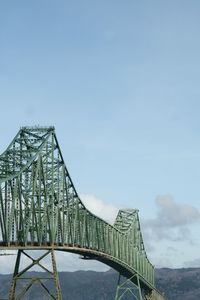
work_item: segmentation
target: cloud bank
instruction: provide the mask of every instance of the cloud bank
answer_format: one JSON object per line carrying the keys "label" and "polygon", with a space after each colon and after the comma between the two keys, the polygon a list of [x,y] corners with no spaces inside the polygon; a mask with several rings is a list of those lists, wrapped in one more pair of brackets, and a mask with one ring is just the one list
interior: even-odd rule
{"label": "cloud bank", "polygon": [[157,208],[157,214],[155,218],[146,220],[142,220],[144,233],[147,239],[152,239],[156,240],[165,239],[169,239],[174,241],[186,239],[190,239],[190,231],[189,226],[200,221],[200,213],[197,208],[186,204],[182,204],[175,202],[172,196],[168,195],[158,196],[155,201]]}
{"label": "cloud bank", "polygon": [[79,196],[88,210],[104,220],[111,224],[113,224],[117,215],[119,208],[111,204],[109,204],[101,200],[95,196],[91,194],[83,194]]}

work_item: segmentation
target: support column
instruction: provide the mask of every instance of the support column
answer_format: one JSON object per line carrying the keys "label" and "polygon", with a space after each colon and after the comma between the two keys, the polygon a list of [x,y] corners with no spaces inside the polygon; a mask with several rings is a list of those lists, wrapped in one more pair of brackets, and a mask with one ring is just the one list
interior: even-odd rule
{"label": "support column", "polygon": [[[121,277],[122,277],[119,272],[119,277],[116,291],[115,300],[127,299],[127,297],[129,297],[128,299],[140,300],[144,300],[144,298],[143,298],[140,284],[139,277],[137,274],[134,274],[133,276],[128,279],[127,279],[121,283]],[[136,283],[133,282],[133,280],[134,278]]]}
{"label": "support column", "polygon": [[[50,249],[36,259],[26,252],[30,252],[30,250],[18,250],[13,277],[12,280],[9,296],[9,300],[18,300],[23,298],[24,296],[32,286],[38,284],[45,293],[50,299],[57,300],[62,300],[62,298],[58,275],[55,258],[54,251],[53,249]],[[44,271],[43,276],[39,274],[35,276],[31,276],[27,271],[31,271],[34,266],[38,266]],[[23,255],[27,257],[32,261],[29,265],[24,268],[20,269],[20,265],[22,256]],[[52,269],[51,271],[44,266],[41,261],[44,258],[48,256],[49,254],[50,258]],[[54,290],[52,291],[48,288],[47,283],[52,280],[54,284]]]}

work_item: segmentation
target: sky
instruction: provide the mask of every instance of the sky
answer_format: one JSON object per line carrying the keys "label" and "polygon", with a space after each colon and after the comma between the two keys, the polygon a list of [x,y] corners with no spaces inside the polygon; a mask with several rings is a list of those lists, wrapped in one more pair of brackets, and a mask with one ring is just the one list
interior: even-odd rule
{"label": "sky", "polygon": [[[112,223],[119,208],[138,208],[146,250],[151,262],[157,267],[200,267],[199,247],[200,213],[200,115],[200,40],[199,35],[200,21],[199,16],[200,4],[198,0],[139,1],[131,0],[121,1],[117,0],[85,1],[78,0],[68,1],[37,0],[31,1],[0,1],[0,153],[4,151],[21,126],[39,125],[44,126],[54,125],[68,171],[81,198],[88,208],[101,217]],[[79,262],[75,256],[65,259],[66,254],[62,254],[66,261],[66,270],[91,267],[100,270],[102,265],[91,262]],[[0,257],[1,273],[10,271],[7,257]]]}

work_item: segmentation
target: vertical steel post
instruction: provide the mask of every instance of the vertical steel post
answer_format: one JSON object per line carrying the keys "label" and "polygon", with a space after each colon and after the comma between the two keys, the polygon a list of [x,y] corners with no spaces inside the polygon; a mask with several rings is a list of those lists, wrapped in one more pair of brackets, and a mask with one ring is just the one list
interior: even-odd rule
{"label": "vertical steel post", "polygon": [[14,299],[15,299],[14,294],[15,296],[16,291],[17,275],[19,274],[19,270],[21,255],[22,251],[20,250],[18,250],[15,266],[15,267],[12,280],[9,296],[9,300]]}

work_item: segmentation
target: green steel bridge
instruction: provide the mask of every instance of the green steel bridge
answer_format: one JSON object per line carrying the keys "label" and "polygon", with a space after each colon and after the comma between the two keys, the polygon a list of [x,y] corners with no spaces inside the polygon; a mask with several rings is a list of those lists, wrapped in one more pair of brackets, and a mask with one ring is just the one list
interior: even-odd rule
{"label": "green steel bridge", "polygon": [[[0,155],[0,250],[17,250],[17,256],[9,295],[9,299],[22,299],[34,283],[38,282],[50,299],[62,299],[55,259],[54,250],[63,251],[79,254],[85,259],[93,259],[102,262],[118,271],[119,275],[115,299],[127,299],[127,294],[132,299],[145,300],[143,299],[164,300],[163,296],[156,290],[154,279],[154,268],[148,259],[145,250],[141,232],[138,211],[134,209],[120,210],[113,226],[106,222],[89,211],[81,201],[76,191],[65,164],[55,133],[54,127],[22,127],[4,153]],[[36,265],[40,267],[49,275],[43,278],[39,277],[30,277],[29,272]],[[42,263],[42,258],[50,256],[52,270],[47,269]],[[23,268],[21,262],[23,255],[30,259],[30,264]],[[54,284],[54,291],[50,291],[46,285],[47,279],[52,279]],[[36,259],[32,257],[33,250],[43,250],[43,254]],[[121,281],[121,276],[126,279]],[[27,284],[21,284],[22,280]]]}

